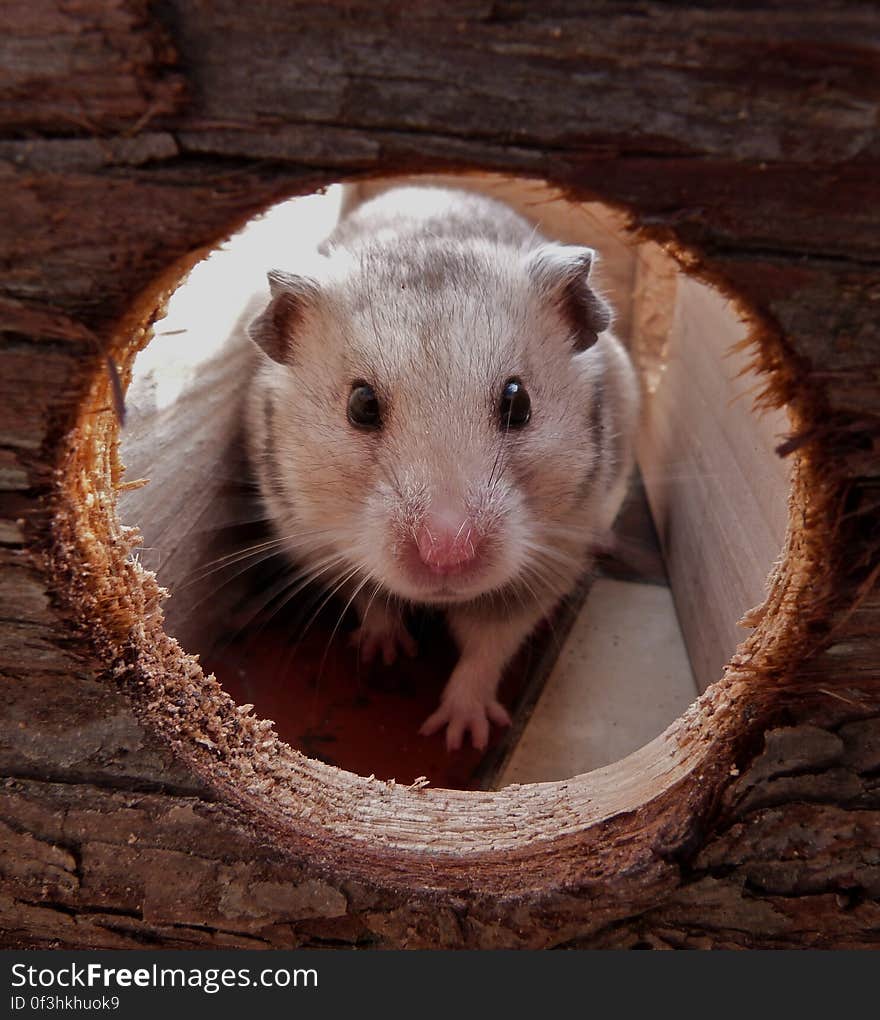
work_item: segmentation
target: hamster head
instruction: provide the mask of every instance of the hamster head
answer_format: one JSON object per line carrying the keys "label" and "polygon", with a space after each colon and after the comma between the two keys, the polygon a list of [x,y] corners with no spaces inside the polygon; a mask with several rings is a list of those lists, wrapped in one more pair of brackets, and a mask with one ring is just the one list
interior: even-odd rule
{"label": "hamster head", "polygon": [[306,275],[270,272],[271,301],[250,327],[250,336],[268,357],[262,369],[264,400],[272,406],[271,489],[282,497],[277,525],[293,556],[324,557],[339,576],[412,602],[441,605],[507,593],[522,598],[566,591],[581,568],[593,478],[600,455],[593,402],[598,399],[603,356],[597,335],[610,325],[609,309],[587,284],[595,253],[585,248],[548,243],[522,251],[488,242],[425,238],[392,248],[379,237],[354,249],[331,249]]}

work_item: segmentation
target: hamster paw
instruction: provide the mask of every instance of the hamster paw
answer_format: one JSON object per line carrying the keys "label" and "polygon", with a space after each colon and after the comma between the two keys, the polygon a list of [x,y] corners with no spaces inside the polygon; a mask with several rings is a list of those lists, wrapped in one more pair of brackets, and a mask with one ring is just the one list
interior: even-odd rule
{"label": "hamster paw", "polygon": [[490,721],[499,726],[509,726],[511,721],[508,712],[495,698],[484,699],[470,691],[445,697],[439,708],[426,720],[419,731],[421,735],[430,736],[446,726],[446,746],[448,751],[456,751],[460,749],[465,734],[470,733],[472,745],[475,749],[484,750],[488,743],[490,728]]}
{"label": "hamster paw", "polygon": [[386,617],[373,621],[368,618],[350,635],[349,643],[357,649],[361,661],[365,664],[371,663],[380,652],[384,664],[390,667],[396,660],[400,650],[410,657],[416,657],[419,647],[400,620],[396,621]]}

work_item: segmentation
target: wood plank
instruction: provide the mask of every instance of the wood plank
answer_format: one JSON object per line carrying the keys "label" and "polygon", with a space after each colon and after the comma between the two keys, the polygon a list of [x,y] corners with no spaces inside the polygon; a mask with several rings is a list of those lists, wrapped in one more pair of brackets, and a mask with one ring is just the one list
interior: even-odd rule
{"label": "wood plank", "polygon": [[746,633],[736,625],[745,612],[764,601],[769,572],[782,549],[787,521],[788,465],[773,450],[790,426],[784,412],[768,411],[758,416],[751,407],[762,380],[747,370],[749,354],[732,349],[747,336],[747,327],[739,321],[720,294],[684,276],[678,282],[674,316],[652,392],[647,392],[638,452],[646,489],[664,549],[670,580],[694,670],[701,690],[720,677],[724,666]]}

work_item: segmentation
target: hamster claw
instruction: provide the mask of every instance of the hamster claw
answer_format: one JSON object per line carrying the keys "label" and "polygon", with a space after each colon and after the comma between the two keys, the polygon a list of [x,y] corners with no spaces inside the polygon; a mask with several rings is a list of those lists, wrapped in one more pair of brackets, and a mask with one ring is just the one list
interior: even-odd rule
{"label": "hamster claw", "polygon": [[385,666],[391,666],[397,659],[399,649],[411,658],[418,654],[417,643],[401,624],[395,627],[376,629],[363,624],[349,636],[349,644],[356,648],[361,661],[366,665],[371,664],[379,653]]}
{"label": "hamster claw", "polygon": [[427,719],[420,729],[420,735],[431,736],[446,726],[446,746],[448,751],[457,751],[461,748],[465,735],[469,733],[473,747],[481,751],[487,748],[490,732],[490,721],[499,726],[509,726],[511,722],[509,713],[495,698],[484,702],[476,698],[460,699],[450,698],[442,703],[438,709]]}

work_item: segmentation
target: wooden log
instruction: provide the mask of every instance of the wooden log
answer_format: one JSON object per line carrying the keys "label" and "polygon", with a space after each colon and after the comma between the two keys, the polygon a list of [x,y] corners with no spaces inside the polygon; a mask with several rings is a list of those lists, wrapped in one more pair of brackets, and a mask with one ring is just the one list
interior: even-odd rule
{"label": "wooden log", "polygon": [[[3,694],[0,937],[5,945],[84,947],[150,945],[609,946],[864,946],[876,943],[876,730],[880,717],[877,454],[880,419],[880,347],[876,312],[878,172],[878,14],[861,3],[692,7],[639,3],[501,3],[296,5],[168,2],[156,10],[138,1],[5,5],[0,39],[14,58],[0,83],[2,316],[0,344],[0,641]],[[346,177],[472,169],[543,178],[573,197],[621,206],[644,234],[668,246],[688,271],[717,284],[749,316],[752,358],[766,378],[766,402],[790,406],[792,487],[787,543],[753,630],[722,678],[664,735],[625,761],[571,781],[483,794],[407,789],[349,775],[291,753],[262,722],[236,707],[163,630],[158,589],[127,557],[132,539],[116,520],[118,430],[104,351],[119,364],[123,381],[163,298],[200,254],[275,199]]]}

